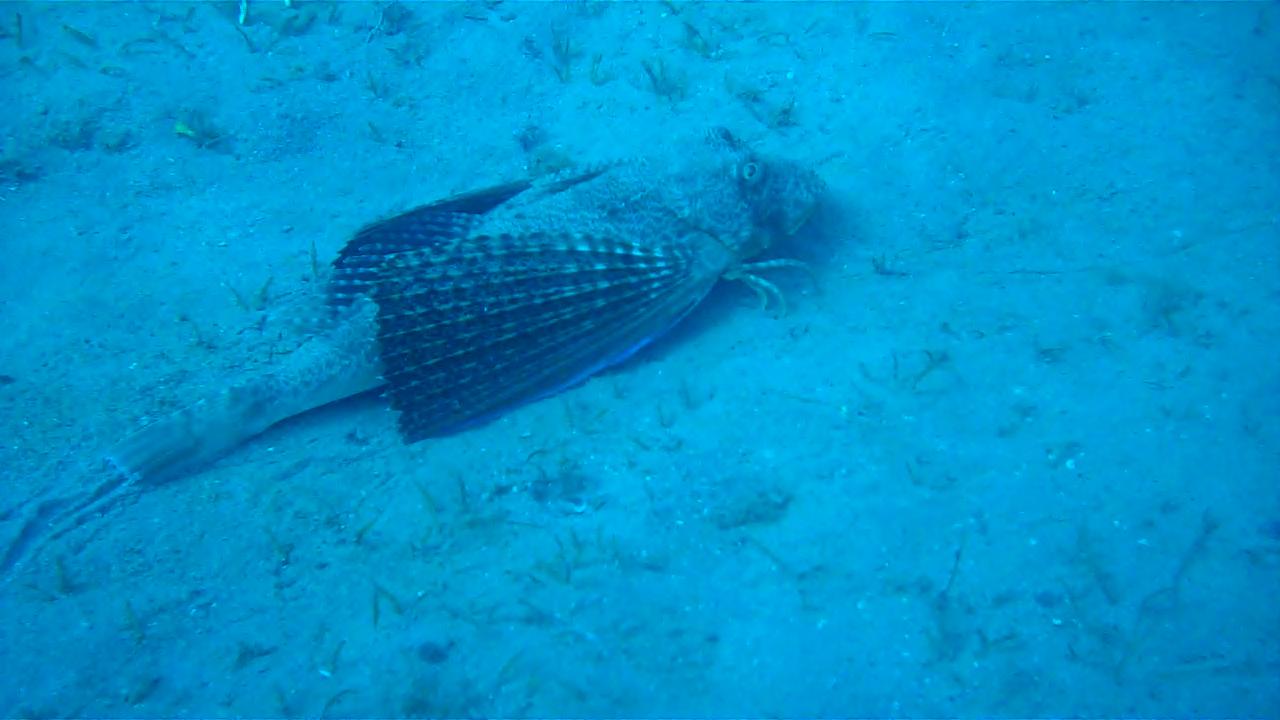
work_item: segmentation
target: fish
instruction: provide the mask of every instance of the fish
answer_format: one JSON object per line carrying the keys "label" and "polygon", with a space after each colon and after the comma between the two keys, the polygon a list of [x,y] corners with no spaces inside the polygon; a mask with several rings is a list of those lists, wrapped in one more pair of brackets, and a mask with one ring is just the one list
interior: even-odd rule
{"label": "fish", "polygon": [[439,200],[364,226],[337,252],[322,300],[324,318],[310,338],[273,370],[228,384],[223,389],[137,431],[103,452],[90,476],[68,492],[48,491],[0,512],[0,523],[20,526],[0,561],[0,573],[7,575],[42,546],[99,516],[127,495],[200,469],[281,421],[335,401],[373,391],[381,392],[397,415],[398,432],[408,444],[473,427],[521,405],[551,396],[631,357],[684,319],[721,279],[742,280],[766,302],[783,295],[761,272],[805,265],[791,259],[752,260],[808,223],[826,190],[820,175],[798,162],[759,153],[726,129],[713,128],[698,140],[649,155],[565,171],[551,177],[508,182]]}

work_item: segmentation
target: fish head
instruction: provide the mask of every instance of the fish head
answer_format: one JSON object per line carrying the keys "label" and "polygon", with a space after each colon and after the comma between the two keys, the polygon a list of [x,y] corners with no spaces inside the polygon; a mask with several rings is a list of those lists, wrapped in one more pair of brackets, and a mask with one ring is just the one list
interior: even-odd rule
{"label": "fish head", "polygon": [[814,214],[825,191],[825,184],[817,173],[795,162],[780,158],[756,156],[738,167],[743,199],[751,211],[755,252],[765,250],[776,241],[793,235],[803,227]]}
{"label": "fish head", "polygon": [[722,238],[739,259],[749,258],[767,249],[776,242],[794,234],[814,215],[826,190],[826,184],[816,172],[798,162],[756,152],[723,128],[717,128],[709,134],[709,142],[727,158],[720,166],[721,177],[718,183],[725,193],[733,197],[732,204],[740,214],[737,234]]}

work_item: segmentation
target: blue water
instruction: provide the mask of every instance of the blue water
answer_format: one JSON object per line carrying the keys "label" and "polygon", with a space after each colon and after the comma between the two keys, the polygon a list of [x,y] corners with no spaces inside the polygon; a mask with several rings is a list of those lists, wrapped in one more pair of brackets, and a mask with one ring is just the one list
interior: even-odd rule
{"label": "blue water", "polygon": [[19,536],[24,499],[76,487],[78,466],[135,428],[272,361],[291,341],[290,311],[316,292],[316,273],[361,225],[428,201],[562,166],[636,155],[723,124],[761,149],[818,167],[831,190],[812,226],[775,254],[812,262],[817,279],[775,273],[791,311],[780,318],[741,283],[723,283],[677,330],[618,369],[467,432],[405,447],[384,401],[366,397],[288,421],[201,472],[138,493],[49,544],[0,587],[0,716],[195,717],[233,716],[1065,716],[1280,717],[1280,84],[1280,4],[1092,4],[402,4],[251,1],[242,24],[236,4],[8,3],[0,7],[0,410],[0,542]]}

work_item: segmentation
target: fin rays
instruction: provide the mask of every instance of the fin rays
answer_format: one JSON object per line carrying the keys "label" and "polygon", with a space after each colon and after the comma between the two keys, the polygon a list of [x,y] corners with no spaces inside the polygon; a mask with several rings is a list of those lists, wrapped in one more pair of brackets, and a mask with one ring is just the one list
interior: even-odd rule
{"label": "fin rays", "polygon": [[375,282],[386,259],[394,254],[439,247],[466,235],[482,216],[532,187],[531,181],[518,181],[452,197],[413,209],[362,228],[347,242],[333,262],[334,272],[329,285],[329,302],[335,309],[349,305],[355,297],[365,292]]}
{"label": "fin rays", "polygon": [[612,240],[532,233],[528,235],[469,238],[453,244],[389,257],[372,294],[378,306],[378,332],[389,398],[400,415],[401,431],[409,442],[458,427],[560,389],[622,359],[675,323],[714,283],[717,273],[697,272],[692,244],[685,239],[639,244]]}

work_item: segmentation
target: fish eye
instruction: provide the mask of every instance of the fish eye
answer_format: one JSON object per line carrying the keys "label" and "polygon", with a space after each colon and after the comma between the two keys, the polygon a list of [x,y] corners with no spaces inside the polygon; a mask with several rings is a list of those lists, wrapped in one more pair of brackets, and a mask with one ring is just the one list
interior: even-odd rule
{"label": "fish eye", "polygon": [[755,180],[759,177],[760,169],[757,163],[753,162],[747,162],[741,167],[740,174],[742,180],[750,182]]}

